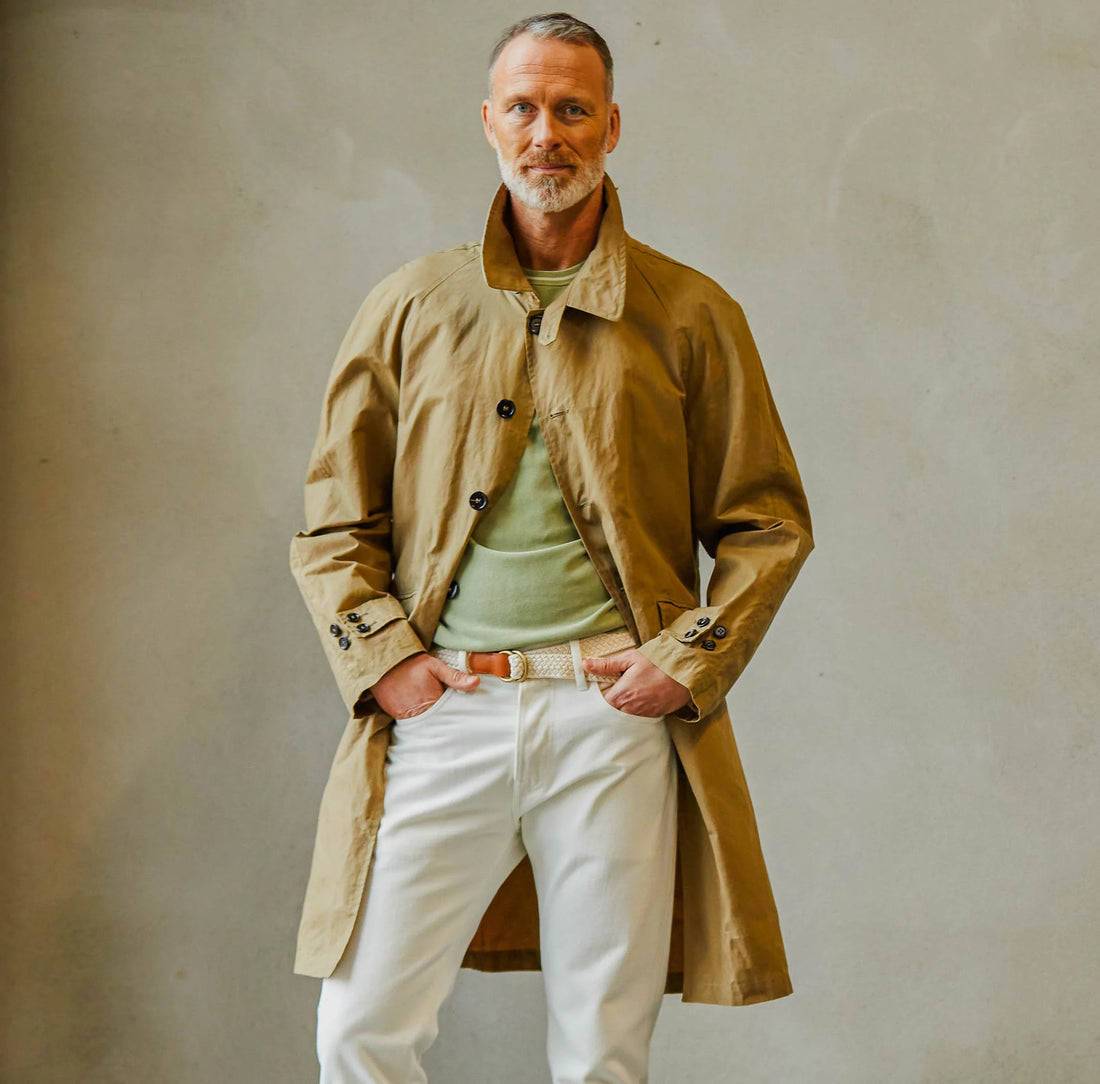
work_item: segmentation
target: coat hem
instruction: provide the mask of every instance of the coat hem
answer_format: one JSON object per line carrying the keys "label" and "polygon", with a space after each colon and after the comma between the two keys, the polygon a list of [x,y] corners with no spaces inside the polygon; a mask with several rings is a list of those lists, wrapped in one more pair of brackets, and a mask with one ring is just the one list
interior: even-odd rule
{"label": "coat hem", "polygon": [[779,999],[790,995],[794,992],[789,978],[781,973],[765,977],[758,977],[752,985],[742,990],[738,989],[731,984],[711,983],[692,984],[689,990],[683,993],[681,1000],[686,1003],[703,1003],[736,1007],[742,1007]]}
{"label": "coat hem", "polygon": [[[693,983],[685,993],[683,972],[669,971],[664,992],[668,995],[680,994],[683,1003],[711,1004],[732,1007],[742,1007],[780,999],[794,993],[790,981],[785,975],[777,974],[756,983],[748,990],[740,991],[730,985],[718,983]],[[539,971],[541,967],[540,953],[536,950],[510,950],[502,952],[478,951],[469,952],[462,962],[462,968],[489,973],[500,973],[514,971]],[[296,960],[293,973],[300,976],[321,979],[328,978],[334,969]]]}
{"label": "coat hem", "polygon": [[[690,983],[685,993],[684,971],[668,971],[664,994],[682,994],[681,1001],[688,1003],[704,1003],[737,1007],[760,1003],[789,996],[793,991],[789,976],[782,971],[755,976],[751,984],[740,990],[731,983]],[[516,949],[502,951],[468,950],[462,962],[462,967],[487,973],[514,971],[536,971],[541,969],[540,951]]]}

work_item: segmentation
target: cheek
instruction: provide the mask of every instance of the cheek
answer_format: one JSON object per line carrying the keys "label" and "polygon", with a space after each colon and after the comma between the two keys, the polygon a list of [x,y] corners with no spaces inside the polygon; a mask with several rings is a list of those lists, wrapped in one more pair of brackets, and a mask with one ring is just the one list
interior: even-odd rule
{"label": "cheek", "polygon": [[573,146],[577,155],[587,161],[589,161],[597,157],[601,148],[601,141],[597,138],[586,138],[582,141],[578,140],[573,143]]}
{"label": "cheek", "polygon": [[498,126],[496,130],[496,135],[498,144],[501,150],[506,153],[511,153],[515,152],[517,148],[521,147],[523,142],[523,135],[522,131],[513,126]]}

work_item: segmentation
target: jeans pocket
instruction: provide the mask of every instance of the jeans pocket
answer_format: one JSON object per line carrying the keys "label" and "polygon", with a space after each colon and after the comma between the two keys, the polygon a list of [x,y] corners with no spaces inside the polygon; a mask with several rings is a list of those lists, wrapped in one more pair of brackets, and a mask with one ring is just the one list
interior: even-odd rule
{"label": "jeans pocket", "polygon": [[412,716],[406,716],[394,721],[398,723],[412,723],[417,722],[432,714],[436,713],[446,700],[457,691],[453,686],[446,686],[438,698],[424,710]]}
{"label": "jeans pocket", "polygon": [[637,715],[624,711],[610,703],[604,695],[603,689],[597,682],[592,682],[592,687],[603,704],[606,708],[617,716],[635,722],[657,722],[664,719],[664,715],[656,716],[643,716]]}

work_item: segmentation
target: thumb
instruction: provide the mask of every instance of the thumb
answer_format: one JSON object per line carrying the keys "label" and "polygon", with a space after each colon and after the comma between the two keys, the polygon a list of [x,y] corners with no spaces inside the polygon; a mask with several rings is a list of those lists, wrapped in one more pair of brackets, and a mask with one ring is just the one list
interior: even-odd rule
{"label": "thumb", "polygon": [[609,676],[618,675],[626,671],[632,664],[632,660],[623,652],[605,656],[587,658],[583,660],[583,667],[586,673],[602,676]]}
{"label": "thumb", "polygon": [[479,684],[480,679],[478,675],[469,673],[450,666],[430,656],[434,665],[430,667],[432,672],[444,685],[461,690],[471,690]]}

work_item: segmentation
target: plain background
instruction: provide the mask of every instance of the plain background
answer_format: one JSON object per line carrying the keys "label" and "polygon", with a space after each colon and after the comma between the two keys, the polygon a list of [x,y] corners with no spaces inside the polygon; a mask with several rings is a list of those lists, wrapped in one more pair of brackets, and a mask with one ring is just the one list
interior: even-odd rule
{"label": "plain background", "polygon": [[[608,162],[633,236],[716,277],[746,308],[811,499],[818,547],[730,700],[785,932],[796,995],[744,1010],[666,1002],[654,1043],[654,1084],[950,1084],[1096,1081],[1100,1042],[1097,699],[1098,231],[1100,10],[1084,2],[638,3],[576,6],[615,52],[624,137]],[[505,4],[138,0],[4,4],[2,51],[3,604],[3,1080],[27,1084],[289,1084],[313,1080],[316,983],[289,971],[320,793],[345,715],[286,563],[327,372],[355,308],[377,279],[411,257],[478,237],[499,176],[478,119],[487,54],[500,29],[530,11]],[[439,1084],[545,1081],[540,977],[462,973],[427,1065]]]}

